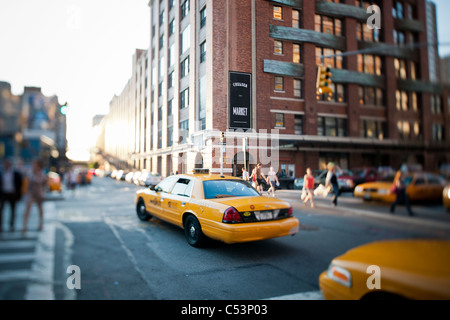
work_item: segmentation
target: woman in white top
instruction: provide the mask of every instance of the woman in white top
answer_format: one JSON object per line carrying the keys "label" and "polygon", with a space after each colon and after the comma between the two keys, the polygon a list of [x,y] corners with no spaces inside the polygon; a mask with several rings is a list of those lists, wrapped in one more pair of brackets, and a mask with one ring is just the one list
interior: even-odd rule
{"label": "woman in white top", "polygon": [[266,180],[268,183],[270,187],[268,190],[268,194],[271,194],[273,198],[275,195],[276,186],[279,182],[278,183],[277,173],[275,172],[273,167],[270,167],[270,169],[268,173],[267,180]]}

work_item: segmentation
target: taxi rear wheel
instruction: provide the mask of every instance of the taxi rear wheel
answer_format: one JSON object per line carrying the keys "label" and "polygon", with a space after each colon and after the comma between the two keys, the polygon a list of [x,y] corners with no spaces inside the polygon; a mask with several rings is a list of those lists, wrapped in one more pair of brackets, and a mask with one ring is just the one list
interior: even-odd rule
{"label": "taxi rear wheel", "polygon": [[190,215],[186,218],[184,227],[185,235],[186,239],[189,244],[194,247],[200,247],[205,244],[206,238],[201,229],[201,226],[199,222],[195,216],[191,215]]}
{"label": "taxi rear wheel", "polygon": [[136,211],[139,219],[143,221],[147,221],[147,220],[151,219],[152,216],[146,210],[144,201],[141,197],[138,202],[136,206]]}

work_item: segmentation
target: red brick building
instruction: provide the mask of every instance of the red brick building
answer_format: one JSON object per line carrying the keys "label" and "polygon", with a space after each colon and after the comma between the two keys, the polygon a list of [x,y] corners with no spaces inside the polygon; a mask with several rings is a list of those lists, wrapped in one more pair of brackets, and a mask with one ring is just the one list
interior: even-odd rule
{"label": "red brick building", "polygon": [[[430,25],[427,13],[430,9],[425,0],[379,1],[350,0],[332,1],[294,0],[223,0],[153,0],[149,2],[151,18],[151,39],[145,62],[145,96],[145,101],[130,107],[131,123],[140,127],[139,134],[148,138],[137,137],[145,146],[136,145],[136,150],[126,160],[135,168],[161,172],[165,176],[175,171],[189,172],[196,166],[208,167],[218,172],[222,150],[224,173],[239,174],[245,160],[249,165],[261,161],[266,167],[273,166],[287,175],[302,176],[307,166],[313,169],[323,168],[327,162],[333,161],[348,169],[366,166],[391,166],[396,170],[402,163],[418,163],[428,170],[437,170],[440,164],[450,162],[450,120],[447,88],[430,80],[430,49],[427,29]],[[316,70],[319,63],[330,67],[333,75],[332,95],[316,94]],[[370,29],[366,21],[375,12],[366,10],[371,5],[379,6],[380,29]],[[221,131],[226,133],[226,147],[219,145]],[[248,138],[247,154],[243,152],[242,140]]]}

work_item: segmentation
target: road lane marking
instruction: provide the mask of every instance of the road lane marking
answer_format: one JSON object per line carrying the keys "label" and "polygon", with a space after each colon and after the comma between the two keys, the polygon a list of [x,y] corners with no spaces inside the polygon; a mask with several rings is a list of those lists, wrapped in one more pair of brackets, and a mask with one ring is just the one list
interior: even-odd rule
{"label": "road lane marking", "polygon": [[30,249],[35,247],[35,241],[29,240],[10,240],[12,241],[0,242],[0,250],[9,249],[21,249],[30,248]]}
{"label": "road lane marking", "polygon": [[28,269],[23,269],[19,270],[11,270],[1,271],[0,274],[0,282],[24,281],[26,281],[30,279],[30,270]]}
{"label": "road lane marking", "polygon": [[286,295],[264,299],[265,300],[324,300],[324,298],[320,290],[316,290],[318,291],[312,291],[299,293],[288,295]]}

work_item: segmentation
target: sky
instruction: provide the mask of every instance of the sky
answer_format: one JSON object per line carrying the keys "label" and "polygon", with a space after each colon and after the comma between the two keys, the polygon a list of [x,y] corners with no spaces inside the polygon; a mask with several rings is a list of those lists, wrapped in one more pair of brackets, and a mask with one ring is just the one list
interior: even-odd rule
{"label": "sky", "polygon": [[[68,116],[68,145],[72,155],[87,150],[93,141],[91,127],[93,115],[108,113],[109,103],[114,95],[119,95],[131,76],[132,56],[136,48],[147,49],[149,45],[150,31],[148,0],[0,0],[0,81],[10,82],[14,94],[21,95],[25,86],[41,87],[44,94],[48,96],[57,95],[60,103],[68,102],[70,109]],[[437,5],[439,42],[449,44],[440,48],[440,55],[450,55],[450,20],[447,16],[450,12],[450,0],[434,0]]]}
{"label": "sky", "polygon": [[132,66],[132,56],[136,48],[147,49],[149,45],[150,29],[148,0],[0,0],[0,81],[10,82],[14,94],[19,95],[23,93],[24,86],[32,86],[41,87],[43,94],[50,96],[57,95],[60,104],[68,102],[70,109],[68,116],[68,139],[69,147],[72,151],[85,150],[93,140],[91,130],[92,117],[96,114],[106,114],[109,110],[109,103],[114,95],[119,95],[131,76]]}

